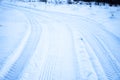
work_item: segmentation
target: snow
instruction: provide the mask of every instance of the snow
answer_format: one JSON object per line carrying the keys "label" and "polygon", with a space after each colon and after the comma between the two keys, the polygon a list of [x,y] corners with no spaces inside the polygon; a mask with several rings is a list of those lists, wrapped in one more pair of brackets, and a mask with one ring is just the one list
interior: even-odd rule
{"label": "snow", "polygon": [[[116,7],[114,6],[110,7],[107,3],[106,6],[101,5],[101,6],[94,5],[94,2],[92,6],[93,7],[89,7],[89,5],[86,5],[84,2],[82,5],[78,4],[69,5],[63,4],[58,4],[60,5],[54,4],[47,4],[40,2],[29,2],[31,3],[27,2],[29,3],[18,2],[14,2],[12,3],[20,6],[36,9],[39,10],[58,12],[64,13],[68,13],[74,15],[84,16],[85,17],[93,20],[100,23],[101,24],[106,28],[104,29],[106,29],[113,33],[119,37],[120,37],[119,35],[120,35],[119,27],[120,15],[119,17],[120,11],[120,6]],[[111,15],[114,14],[114,16]],[[112,27],[113,26],[115,27]]]}
{"label": "snow", "polygon": [[[2,76],[6,73],[7,73],[8,70],[17,59],[20,55],[22,50],[23,49],[26,42],[30,34],[30,27],[26,27],[29,25],[26,18],[24,18],[25,16],[20,12],[16,10],[12,10],[8,8],[9,9],[7,9],[3,7],[2,9],[1,7],[1,12],[0,19],[1,17],[0,24],[1,25],[0,32],[0,36],[1,40],[0,41],[1,45],[0,48],[0,52],[2,55],[0,56],[1,60],[0,63],[1,61],[0,66],[1,70],[0,72],[0,76]],[[21,20],[20,16],[23,17]],[[7,57],[7,61],[6,59]],[[7,64],[4,64],[5,63]]]}
{"label": "snow", "polygon": [[37,2],[9,2],[5,1],[1,3],[0,10],[1,15],[0,16],[0,74],[0,80],[119,80],[120,78],[120,54],[119,56],[120,50],[120,30],[119,32],[120,26],[120,6],[116,7],[109,7],[106,3],[106,6],[98,6],[93,3],[92,7],[83,3],[82,5],[78,4],[73,4],[69,5],[65,4],[52,4]]}

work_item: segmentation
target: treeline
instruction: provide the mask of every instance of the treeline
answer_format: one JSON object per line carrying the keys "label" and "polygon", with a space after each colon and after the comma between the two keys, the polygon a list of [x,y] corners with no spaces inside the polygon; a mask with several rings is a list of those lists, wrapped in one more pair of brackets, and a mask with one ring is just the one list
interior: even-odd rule
{"label": "treeline", "polygon": [[95,2],[96,5],[100,5],[101,3],[105,5],[107,2],[110,6],[115,5],[120,5],[120,0],[10,0],[13,1],[18,1],[31,2],[50,2],[59,3],[57,4],[65,2],[69,4],[78,3],[81,1],[85,2],[89,2],[87,3],[91,4],[91,2]]}
{"label": "treeline", "polygon": [[108,3],[110,6],[115,5],[120,5],[120,0],[73,0],[76,1],[81,1],[90,2],[94,2],[98,5],[101,3],[106,4],[104,3]]}

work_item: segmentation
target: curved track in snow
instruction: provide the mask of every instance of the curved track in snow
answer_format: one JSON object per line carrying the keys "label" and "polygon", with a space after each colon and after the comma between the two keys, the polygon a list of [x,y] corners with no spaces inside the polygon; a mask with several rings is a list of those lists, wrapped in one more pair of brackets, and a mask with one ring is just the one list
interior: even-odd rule
{"label": "curved track in snow", "polygon": [[4,80],[119,80],[120,78],[120,64],[118,59],[114,56],[106,42],[108,42],[104,38],[106,37],[110,39],[113,39],[113,41],[117,41],[118,40],[112,38],[116,37],[103,30],[103,26],[97,23],[98,22],[90,21],[90,20],[83,17],[66,14],[58,13],[48,13],[48,11],[36,11],[29,9],[18,7],[14,7],[12,8],[17,9],[24,13],[27,17],[31,25],[31,31],[23,50],[22,51],[20,55],[12,64],[8,69],[1,79]]}

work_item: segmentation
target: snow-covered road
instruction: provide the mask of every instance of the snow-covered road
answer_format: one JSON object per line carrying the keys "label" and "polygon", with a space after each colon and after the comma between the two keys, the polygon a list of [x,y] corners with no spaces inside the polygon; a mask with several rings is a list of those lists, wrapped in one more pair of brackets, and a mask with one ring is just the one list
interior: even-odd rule
{"label": "snow-covered road", "polygon": [[[24,22],[27,24],[26,31],[24,31],[25,35],[20,39],[20,43],[12,43],[18,45],[18,47],[14,50],[13,48],[13,53],[12,53],[5,58],[4,63],[2,67],[0,67],[0,80],[119,80],[120,78],[120,65],[119,52],[120,45],[119,38],[115,36],[115,35],[104,29],[104,26],[90,19],[80,16],[56,12],[44,11],[38,11],[30,9],[19,7],[12,6],[8,5],[3,5],[4,8],[12,10],[19,10],[20,14],[21,13],[25,15],[23,16],[27,18],[27,21]],[[112,48],[113,45],[115,49]],[[1,56],[0,60],[2,60]],[[114,50],[114,52],[111,51]],[[16,16],[19,17],[21,16]]]}

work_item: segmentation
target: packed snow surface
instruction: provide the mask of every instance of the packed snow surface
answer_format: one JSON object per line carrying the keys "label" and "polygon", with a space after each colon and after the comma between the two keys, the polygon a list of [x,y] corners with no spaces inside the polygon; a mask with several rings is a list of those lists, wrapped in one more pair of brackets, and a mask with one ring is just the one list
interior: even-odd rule
{"label": "packed snow surface", "polygon": [[69,5],[65,4],[57,4],[39,3],[33,2],[29,3],[21,2],[7,2],[5,1],[0,3],[0,80],[120,80],[120,22],[120,7],[109,7],[106,3],[106,6],[99,6],[92,4],[92,8],[84,3],[80,5],[81,4],[73,4]]}

